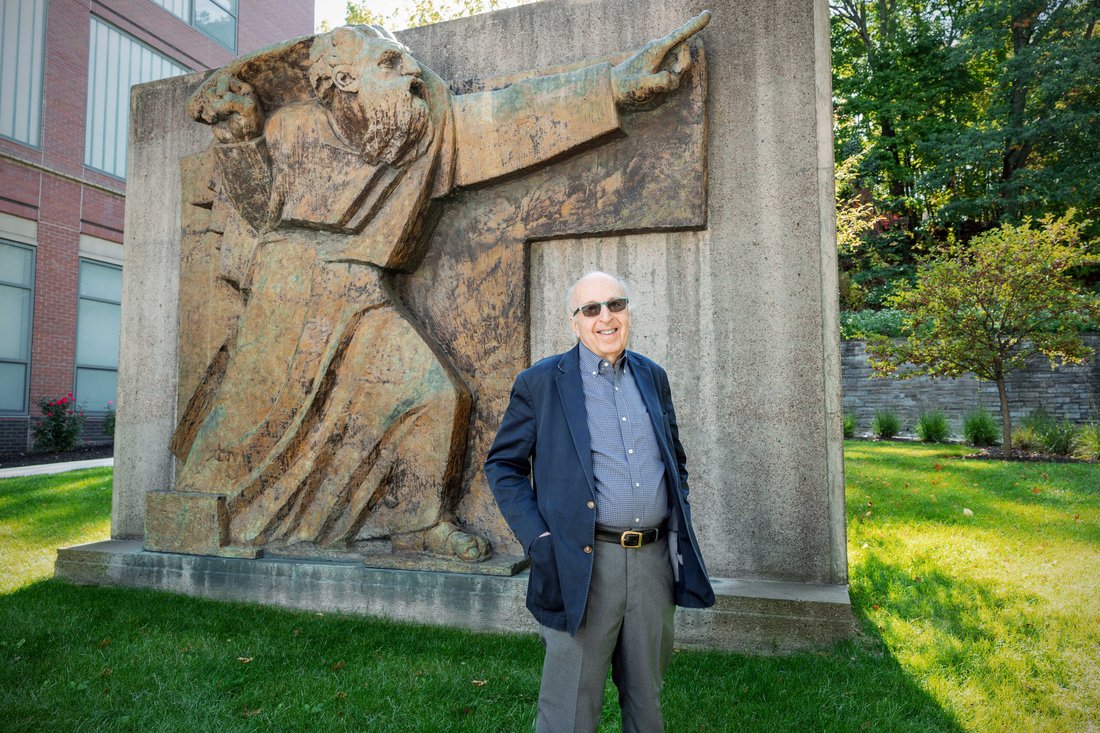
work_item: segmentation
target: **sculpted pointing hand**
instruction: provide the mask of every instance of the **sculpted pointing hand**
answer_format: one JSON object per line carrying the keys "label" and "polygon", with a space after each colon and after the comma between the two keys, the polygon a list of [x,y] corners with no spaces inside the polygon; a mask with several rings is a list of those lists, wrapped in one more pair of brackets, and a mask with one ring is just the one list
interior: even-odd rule
{"label": "sculpted pointing hand", "polygon": [[[632,56],[613,68],[613,92],[616,106],[631,109],[643,109],[660,103],[662,97],[678,87],[681,78],[690,67],[690,50],[685,42],[708,25],[711,17],[710,11],[704,11],[697,16],[663,38],[651,41]],[[660,69],[672,51],[677,54],[667,69]]]}
{"label": "sculpted pointing hand", "polygon": [[231,74],[220,72],[212,84],[208,82],[189,102],[188,111],[193,119],[212,125],[215,138],[222,143],[233,143],[246,141],[258,137],[261,133],[264,121],[263,111],[252,87]]}

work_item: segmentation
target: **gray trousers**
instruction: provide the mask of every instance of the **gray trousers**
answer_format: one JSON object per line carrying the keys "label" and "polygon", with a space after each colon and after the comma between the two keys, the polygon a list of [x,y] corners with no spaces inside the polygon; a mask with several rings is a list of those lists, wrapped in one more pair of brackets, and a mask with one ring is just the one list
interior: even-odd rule
{"label": "gray trousers", "polygon": [[663,727],[660,698],[664,675],[671,659],[673,640],[673,579],[666,539],[635,549],[625,549],[616,544],[599,541],[594,543],[593,573],[585,619],[576,635],[542,626],[539,633],[546,651],[538,704],[536,733],[595,733],[599,722],[608,667],[619,693],[624,733],[662,733]]}

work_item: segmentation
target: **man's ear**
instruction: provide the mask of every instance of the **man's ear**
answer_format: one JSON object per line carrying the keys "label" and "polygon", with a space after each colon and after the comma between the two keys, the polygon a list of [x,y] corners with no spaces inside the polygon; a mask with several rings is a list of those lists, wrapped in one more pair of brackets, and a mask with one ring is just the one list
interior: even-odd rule
{"label": "man's ear", "polygon": [[358,77],[350,67],[339,67],[334,70],[332,79],[335,86],[341,91],[351,93],[359,93],[359,81]]}
{"label": "man's ear", "polygon": [[570,326],[575,336],[576,336],[579,340],[580,336],[578,328],[575,317],[570,317],[569,322],[570,322]]}

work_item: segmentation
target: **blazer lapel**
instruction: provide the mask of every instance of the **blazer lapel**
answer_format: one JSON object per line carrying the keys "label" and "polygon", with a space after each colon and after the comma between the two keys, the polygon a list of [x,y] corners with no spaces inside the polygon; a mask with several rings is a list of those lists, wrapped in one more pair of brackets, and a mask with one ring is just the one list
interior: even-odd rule
{"label": "blazer lapel", "polygon": [[[640,359],[631,359],[630,364],[634,378],[645,404],[658,441],[667,465],[671,452],[664,420],[664,412],[651,371]],[[675,470],[675,465],[673,461],[670,470]]]}
{"label": "blazer lapel", "polygon": [[591,490],[595,492],[595,483],[591,452],[591,441],[587,423],[587,414],[579,367],[578,346],[563,354],[558,363],[558,372],[556,382],[567,424],[583,470]]}

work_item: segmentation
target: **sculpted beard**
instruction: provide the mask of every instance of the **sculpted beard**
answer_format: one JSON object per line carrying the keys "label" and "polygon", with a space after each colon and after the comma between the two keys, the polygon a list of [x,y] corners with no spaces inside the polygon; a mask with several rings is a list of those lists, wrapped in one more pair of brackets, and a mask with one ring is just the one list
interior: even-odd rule
{"label": "sculpted beard", "polygon": [[[422,98],[411,93],[408,80],[398,84],[371,86],[370,94],[350,93],[336,90],[332,110],[349,144],[358,149],[373,166],[382,162],[392,165],[399,165],[415,150],[429,127],[428,105]],[[412,85],[421,85],[420,80],[414,80]]]}

